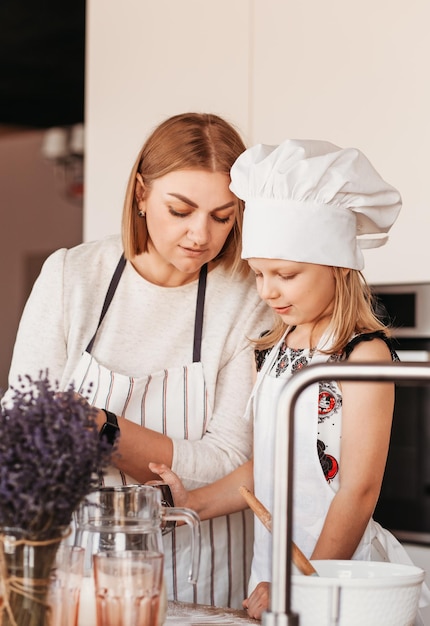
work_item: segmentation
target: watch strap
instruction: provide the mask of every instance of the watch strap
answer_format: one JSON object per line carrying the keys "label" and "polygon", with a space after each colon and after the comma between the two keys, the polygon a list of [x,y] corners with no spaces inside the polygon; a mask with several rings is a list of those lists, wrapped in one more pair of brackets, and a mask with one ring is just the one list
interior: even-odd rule
{"label": "watch strap", "polygon": [[119,428],[118,423],[117,416],[112,412],[105,409],[102,409],[104,412],[106,416],[106,421],[113,426]]}
{"label": "watch strap", "polygon": [[117,417],[114,413],[105,409],[102,409],[106,415],[106,421],[103,425],[99,432],[99,438],[105,437],[112,446],[114,444],[116,439],[120,432]]}

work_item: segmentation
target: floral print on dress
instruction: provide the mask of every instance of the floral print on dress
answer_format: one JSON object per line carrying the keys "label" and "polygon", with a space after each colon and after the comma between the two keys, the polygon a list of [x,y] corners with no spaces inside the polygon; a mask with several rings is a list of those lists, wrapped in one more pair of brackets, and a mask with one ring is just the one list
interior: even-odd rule
{"label": "floral print on dress", "polygon": [[[339,470],[338,454],[340,435],[340,422],[341,418],[340,411],[342,404],[342,397],[336,383],[329,381],[319,382],[318,421],[319,428],[317,446],[318,455],[322,470],[327,481],[331,482],[337,475]],[[272,374],[278,378],[286,375],[293,374],[311,363],[315,349],[300,349],[290,348],[283,342],[272,370]],[[260,370],[271,349],[256,352],[257,369]],[[328,356],[328,362],[339,360],[341,354]],[[330,455],[327,450],[332,451]]]}
{"label": "floral print on dress", "polygon": [[329,482],[335,478],[338,473],[339,469],[339,465],[337,460],[331,455],[325,453],[326,446],[322,441],[318,439],[317,442],[317,447],[318,455],[323,472],[326,479]]}
{"label": "floral print on dress", "polygon": [[[319,383],[318,414],[318,433],[317,448],[319,460],[326,480],[330,483],[337,475],[339,470],[338,451],[339,446],[334,444],[338,443],[340,438],[342,397],[339,389],[336,383],[332,381],[324,381]],[[331,450],[333,454],[326,452],[327,449]]]}
{"label": "floral print on dress", "polygon": [[[334,381],[324,381],[319,383],[317,450],[319,461],[326,480],[336,491],[339,486],[339,463],[341,442],[342,404],[342,395],[338,383]],[[271,372],[271,376],[286,377],[311,363],[315,349],[299,349],[289,348],[284,340],[281,346]],[[347,344],[344,351],[327,356],[327,362],[336,362],[347,360],[356,345],[364,341],[370,341],[375,338],[379,338],[386,342],[390,349],[392,361],[399,361],[398,356],[394,350],[390,340],[382,331],[357,335]],[[257,371],[260,371],[271,349],[256,350],[255,355]]]}
{"label": "floral print on dress", "polygon": [[337,386],[334,382],[324,381],[319,384],[318,418],[318,423],[320,424],[324,422],[324,420],[331,418],[337,413],[342,405],[342,397],[338,390]]}

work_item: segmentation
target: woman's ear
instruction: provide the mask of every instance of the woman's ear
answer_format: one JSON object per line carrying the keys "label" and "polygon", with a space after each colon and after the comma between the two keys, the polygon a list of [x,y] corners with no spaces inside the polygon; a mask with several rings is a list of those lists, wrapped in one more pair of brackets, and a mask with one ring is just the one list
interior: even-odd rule
{"label": "woman's ear", "polygon": [[145,192],[145,185],[143,181],[143,179],[139,171],[136,175],[135,196],[136,200],[138,203],[144,200]]}

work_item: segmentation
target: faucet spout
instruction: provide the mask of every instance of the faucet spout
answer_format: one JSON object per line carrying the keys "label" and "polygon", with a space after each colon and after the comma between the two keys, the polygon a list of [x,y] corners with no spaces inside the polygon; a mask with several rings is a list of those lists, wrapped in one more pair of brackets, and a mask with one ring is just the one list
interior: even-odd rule
{"label": "faucet spout", "polygon": [[408,381],[418,384],[430,384],[430,365],[426,363],[352,363],[327,363],[310,365],[297,372],[286,384],[280,395],[276,418],[276,431],[274,477],[274,498],[272,528],[272,580],[270,610],[265,612],[262,617],[262,626],[299,626],[299,616],[291,611],[291,577],[292,543],[294,443],[294,408],[300,393],[308,386],[319,381],[340,380],[358,380],[395,382]]}

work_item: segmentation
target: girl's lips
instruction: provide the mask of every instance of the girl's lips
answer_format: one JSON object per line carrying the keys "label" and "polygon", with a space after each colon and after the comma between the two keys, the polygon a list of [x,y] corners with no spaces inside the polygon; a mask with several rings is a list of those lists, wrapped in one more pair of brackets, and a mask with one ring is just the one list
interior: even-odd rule
{"label": "girl's lips", "polygon": [[276,313],[280,315],[284,315],[288,313],[291,309],[291,305],[288,305],[284,307],[273,307],[273,309]]}

